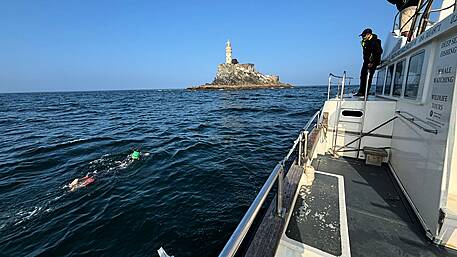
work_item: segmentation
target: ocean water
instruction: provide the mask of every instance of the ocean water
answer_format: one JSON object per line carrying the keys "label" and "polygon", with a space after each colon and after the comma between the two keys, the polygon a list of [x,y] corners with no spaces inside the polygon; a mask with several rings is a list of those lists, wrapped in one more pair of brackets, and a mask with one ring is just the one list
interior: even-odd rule
{"label": "ocean water", "polygon": [[[0,256],[158,256],[157,251],[161,246],[170,254],[177,257],[194,256],[217,256],[277,162],[285,156],[299,132],[311,115],[320,108],[326,96],[326,87],[299,87],[293,89],[269,90],[190,92],[185,90],[160,90],[48,93],[0,94]],[[73,179],[83,177],[88,173],[95,177],[94,183],[72,192],[66,187]],[[139,148],[142,153],[140,160],[132,162],[128,157],[134,148]]]}

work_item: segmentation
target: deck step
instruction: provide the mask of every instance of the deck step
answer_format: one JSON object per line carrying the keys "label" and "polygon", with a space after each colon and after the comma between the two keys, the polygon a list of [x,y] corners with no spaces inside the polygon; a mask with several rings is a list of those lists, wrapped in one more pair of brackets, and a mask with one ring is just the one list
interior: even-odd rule
{"label": "deck step", "polygon": [[384,158],[388,156],[388,154],[386,150],[382,148],[369,147],[365,146],[363,149],[363,151],[366,157],[366,164],[369,165],[381,166]]}

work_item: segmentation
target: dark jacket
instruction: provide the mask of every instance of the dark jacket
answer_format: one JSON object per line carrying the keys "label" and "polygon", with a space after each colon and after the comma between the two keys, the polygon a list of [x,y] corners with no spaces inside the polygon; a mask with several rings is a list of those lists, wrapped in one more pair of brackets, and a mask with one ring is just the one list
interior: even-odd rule
{"label": "dark jacket", "polygon": [[414,6],[418,6],[418,0],[386,0],[389,2],[397,6],[398,11],[401,11],[408,7]]}
{"label": "dark jacket", "polygon": [[364,63],[371,63],[376,66],[380,64],[381,60],[381,55],[383,51],[382,48],[381,44],[381,40],[379,39],[378,38],[376,34],[372,34],[372,38],[371,39],[366,41],[362,41],[363,53],[363,57]]}

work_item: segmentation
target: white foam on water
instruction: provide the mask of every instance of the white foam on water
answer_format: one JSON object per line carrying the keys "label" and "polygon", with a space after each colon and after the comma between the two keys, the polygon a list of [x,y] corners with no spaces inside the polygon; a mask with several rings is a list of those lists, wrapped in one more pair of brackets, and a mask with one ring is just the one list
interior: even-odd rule
{"label": "white foam on water", "polygon": [[82,141],[86,140],[84,139],[74,139],[76,140],[71,140],[64,143],[65,144],[70,144]]}
{"label": "white foam on water", "polygon": [[100,163],[107,160],[105,157],[107,157],[107,155],[103,155],[101,158],[90,161],[89,164],[92,165]]}
{"label": "white foam on water", "polygon": [[14,216],[19,216],[19,217],[14,223],[14,225],[18,225],[24,222],[29,220],[40,213],[43,208],[44,207],[40,207],[36,206],[32,208],[34,209],[30,211],[27,211],[21,210]]}

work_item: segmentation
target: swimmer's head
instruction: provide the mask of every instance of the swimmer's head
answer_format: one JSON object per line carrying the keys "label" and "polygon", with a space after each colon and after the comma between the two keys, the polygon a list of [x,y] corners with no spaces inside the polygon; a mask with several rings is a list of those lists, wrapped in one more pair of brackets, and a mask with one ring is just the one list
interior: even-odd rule
{"label": "swimmer's head", "polygon": [[140,158],[140,152],[136,150],[135,149],[131,155],[132,159],[137,160]]}

